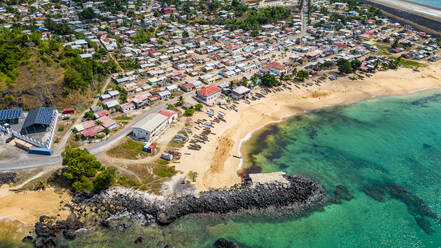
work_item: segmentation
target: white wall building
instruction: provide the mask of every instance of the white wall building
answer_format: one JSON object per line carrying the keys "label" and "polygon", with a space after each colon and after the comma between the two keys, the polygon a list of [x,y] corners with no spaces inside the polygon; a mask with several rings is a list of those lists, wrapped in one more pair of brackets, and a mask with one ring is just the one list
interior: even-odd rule
{"label": "white wall building", "polygon": [[152,142],[168,129],[169,125],[168,117],[158,113],[154,113],[149,115],[139,122],[133,126],[132,136],[134,139],[146,142]]}

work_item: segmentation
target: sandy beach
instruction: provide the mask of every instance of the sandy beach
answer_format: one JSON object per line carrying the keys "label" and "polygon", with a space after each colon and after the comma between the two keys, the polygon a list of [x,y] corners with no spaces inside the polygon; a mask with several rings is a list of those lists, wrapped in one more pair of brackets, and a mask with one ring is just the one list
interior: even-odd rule
{"label": "sandy beach", "polygon": [[[385,71],[376,73],[372,77],[353,81],[347,78],[339,79],[335,81],[327,81],[320,86],[287,89],[283,91],[269,94],[264,98],[247,104],[242,101],[238,104],[238,112],[232,111],[226,111],[217,106],[211,108],[225,113],[225,122],[218,123],[211,131],[217,135],[209,135],[209,141],[202,145],[202,149],[198,151],[190,150],[187,146],[181,149],[183,155],[179,163],[174,164],[175,168],[186,174],[190,171],[197,172],[198,176],[195,183],[196,189],[200,191],[216,188],[229,187],[241,181],[237,173],[240,162],[239,155],[239,145],[254,130],[261,128],[269,123],[279,121],[286,117],[325,107],[352,103],[361,100],[381,96],[401,95],[441,87],[441,61],[423,68],[418,72],[405,68],[401,68],[395,71]],[[209,119],[205,112],[199,112],[192,119]],[[201,132],[192,127],[192,132],[197,134]],[[175,176],[182,178],[182,174]]]}
{"label": "sandy beach", "polygon": [[70,195],[66,192],[57,192],[51,188],[41,191],[30,191],[16,192],[10,191],[8,186],[6,185],[0,187],[0,218],[10,219],[14,219],[23,223],[32,225],[38,220],[40,216],[44,215],[53,216],[55,212],[60,215],[59,218],[64,218],[71,212],[67,209],[59,211],[62,208],[66,208],[59,202],[68,203],[71,199]]}

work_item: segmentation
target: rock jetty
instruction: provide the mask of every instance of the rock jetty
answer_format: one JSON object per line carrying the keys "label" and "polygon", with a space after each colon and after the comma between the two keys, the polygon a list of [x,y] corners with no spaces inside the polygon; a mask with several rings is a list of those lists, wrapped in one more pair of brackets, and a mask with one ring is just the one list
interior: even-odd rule
{"label": "rock jetty", "polygon": [[324,198],[324,194],[320,185],[308,178],[286,175],[284,175],[284,182],[275,181],[263,184],[247,182],[228,189],[213,190],[202,192],[197,196],[193,195],[182,196],[178,198],[157,196],[142,192],[124,188],[115,188],[105,191],[86,200],[85,203],[100,209],[104,209],[110,214],[115,214],[119,212],[126,211],[134,213],[141,213],[147,216],[153,216],[158,224],[169,224],[181,217],[189,214],[200,213],[217,213],[221,214],[243,210],[254,209],[264,209],[270,207],[296,206],[301,209],[310,207]]}
{"label": "rock jetty", "polygon": [[[279,174],[270,174],[272,180],[262,175],[245,179],[243,183],[227,189],[220,189],[201,192],[197,195],[192,194],[176,197],[171,196],[167,197],[155,195],[127,188],[117,187],[95,194],[80,193],[75,196],[72,204],[66,204],[70,209],[72,213],[66,220],[62,221],[42,215],[39,222],[35,224],[35,238],[29,237],[25,242],[33,242],[35,247],[56,247],[56,237],[62,234],[65,239],[74,239],[77,233],[92,228],[96,225],[113,230],[123,231],[136,221],[145,225],[156,223],[162,225],[166,225],[185,215],[192,214],[203,214],[210,213],[219,214],[234,213],[244,210],[255,210],[286,209],[291,212],[298,213],[324,203],[325,194],[320,185],[308,178]],[[235,247],[234,243],[222,239],[215,245],[219,247]],[[138,237],[133,243],[140,244],[144,242],[144,237]],[[255,178],[254,183],[251,178]]]}

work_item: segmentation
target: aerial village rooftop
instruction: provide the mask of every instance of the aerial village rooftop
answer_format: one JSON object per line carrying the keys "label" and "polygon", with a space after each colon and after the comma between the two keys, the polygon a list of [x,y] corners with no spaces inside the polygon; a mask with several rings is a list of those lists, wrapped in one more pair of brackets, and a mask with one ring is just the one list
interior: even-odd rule
{"label": "aerial village rooftop", "polygon": [[[74,50],[82,60],[114,61],[119,70],[109,75],[88,106],[81,108],[74,106],[14,106],[0,110],[1,137],[0,157],[5,157],[3,164],[15,160],[28,160],[45,155],[59,156],[66,146],[86,148],[105,164],[121,168],[121,173],[134,174],[139,173],[139,168],[131,170],[131,163],[147,167],[151,163],[158,163],[177,170],[199,189],[235,184],[238,180],[234,166],[228,167],[227,180],[222,183],[206,172],[234,160],[235,165],[241,160],[238,143],[245,135],[241,133],[228,136],[228,131],[246,108],[253,113],[252,105],[258,106],[268,98],[283,100],[288,95],[300,99],[309,93],[339,89],[335,81],[345,80],[352,84],[371,77],[378,71],[395,70],[401,66],[410,71],[423,70],[424,66],[439,61],[439,44],[431,35],[392,21],[368,6],[353,7],[344,2],[312,1],[309,14],[299,7],[297,2],[261,1],[246,0],[242,3],[234,1],[228,7],[222,0],[210,4],[216,11],[206,12],[198,1],[181,1],[175,5],[169,5],[164,1],[124,1],[124,7],[114,9],[106,5],[106,1],[91,1],[80,4],[69,0],[62,0],[57,4],[41,0],[34,3],[0,7],[1,26],[6,30],[14,29],[14,19],[25,28],[20,32],[27,34],[38,32],[43,40],[59,39],[64,49]],[[230,24],[221,25],[222,20],[235,18],[242,13],[236,5],[251,8],[275,8],[281,4],[288,12],[286,17],[260,25],[258,30],[234,27]],[[263,111],[282,111],[278,101],[268,101]],[[252,125],[246,121],[241,124],[253,126],[269,121],[261,119]],[[74,32],[65,34],[55,27],[65,27]],[[187,166],[196,160],[206,161],[194,166]]]}

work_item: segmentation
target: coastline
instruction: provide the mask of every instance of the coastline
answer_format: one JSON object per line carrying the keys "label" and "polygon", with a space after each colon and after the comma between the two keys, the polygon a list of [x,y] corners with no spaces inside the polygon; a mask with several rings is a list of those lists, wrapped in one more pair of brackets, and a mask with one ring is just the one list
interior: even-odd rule
{"label": "coastline", "polygon": [[432,6],[414,2],[405,0],[368,0],[371,2],[398,9],[412,13],[418,14],[423,16],[429,18],[436,20],[441,20],[441,16],[437,15],[441,12],[441,8],[439,8]]}
{"label": "coastline", "polygon": [[398,1],[406,2],[411,4],[415,4],[420,6],[434,9],[439,10],[441,10],[441,7],[437,7],[426,4],[416,2],[408,0],[400,0]]}
{"label": "coastline", "polygon": [[[402,68],[395,71],[384,71],[376,73],[372,77],[361,80],[353,81],[347,78],[339,79],[335,81],[327,81],[320,86],[316,86],[298,89],[294,87],[290,90],[268,94],[265,98],[255,101],[248,105],[242,102],[238,103],[238,112],[229,111],[225,115],[226,123],[217,124],[213,129],[216,134],[215,139],[211,138],[199,151],[194,151],[184,147],[180,152],[189,154],[182,157],[179,163],[173,164],[176,168],[186,174],[190,171],[198,172],[198,176],[195,183],[196,191],[200,192],[211,189],[229,187],[242,181],[237,172],[241,163],[236,154],[242,149],[246,142],[245,138],[250,138],[255,131],[264,127],[273,122],[280,122],[285,118],[326,107],[349,104],[359,101],[376,97],[411,94],[420,91],[435,89],[441,87],[441,72],[439,68],[441,61],[420,69],[420,72],[415,72],[410,69]],[[201,112],[196,114],[194,119],[201,119],[207,116]],[[217,111],[225,111],[216,106],[211,108]],[[175,176],[182,178],[182,174]],[[196,132],[193,127],[192,131]]]}
{"label": "coastline", "polygon": [[[250,131],[244,138],[240,140],[239,145],[239,149],[238,153],[241,158],[237,169],[238,173],[242,169],[247,169],[243,167],[244,161],[244,157],[243,159],[242,153],[247,153],[242,151],[242,149],[245,149],[248,141],[258,132],[271,125],[283,122],[287,119],[302,114],[302,112],[297,114],[293,114],[282,117],[280,120],[270,122]],[[348,105],[372,99],[380,98],[389,96],[393,96],[395,95],[376,95],[369,98],[362,98],[355,101],[339,105],[326,105],[321,108],[305,111],[303,114],[307,114],[314,111],[319,111],[319,110],[331,107]],[[419,89],[414,91],[410,91],[404,94],[400,94],[394,96],[417,94],[416,93],[432,91],[441,89],[441,85],[436,87]]]}
{"label": "coastline", "polygon": [[394,21],[410,25],[417,29],[439,37],[441,34],[440,21],[441,23],[441,9],[434,7],[416,3],[402,0],[396,0],[393,2],[386,2],[382,0],[362,0],[367,4],[380,9],[383,13],[385,15]]}

